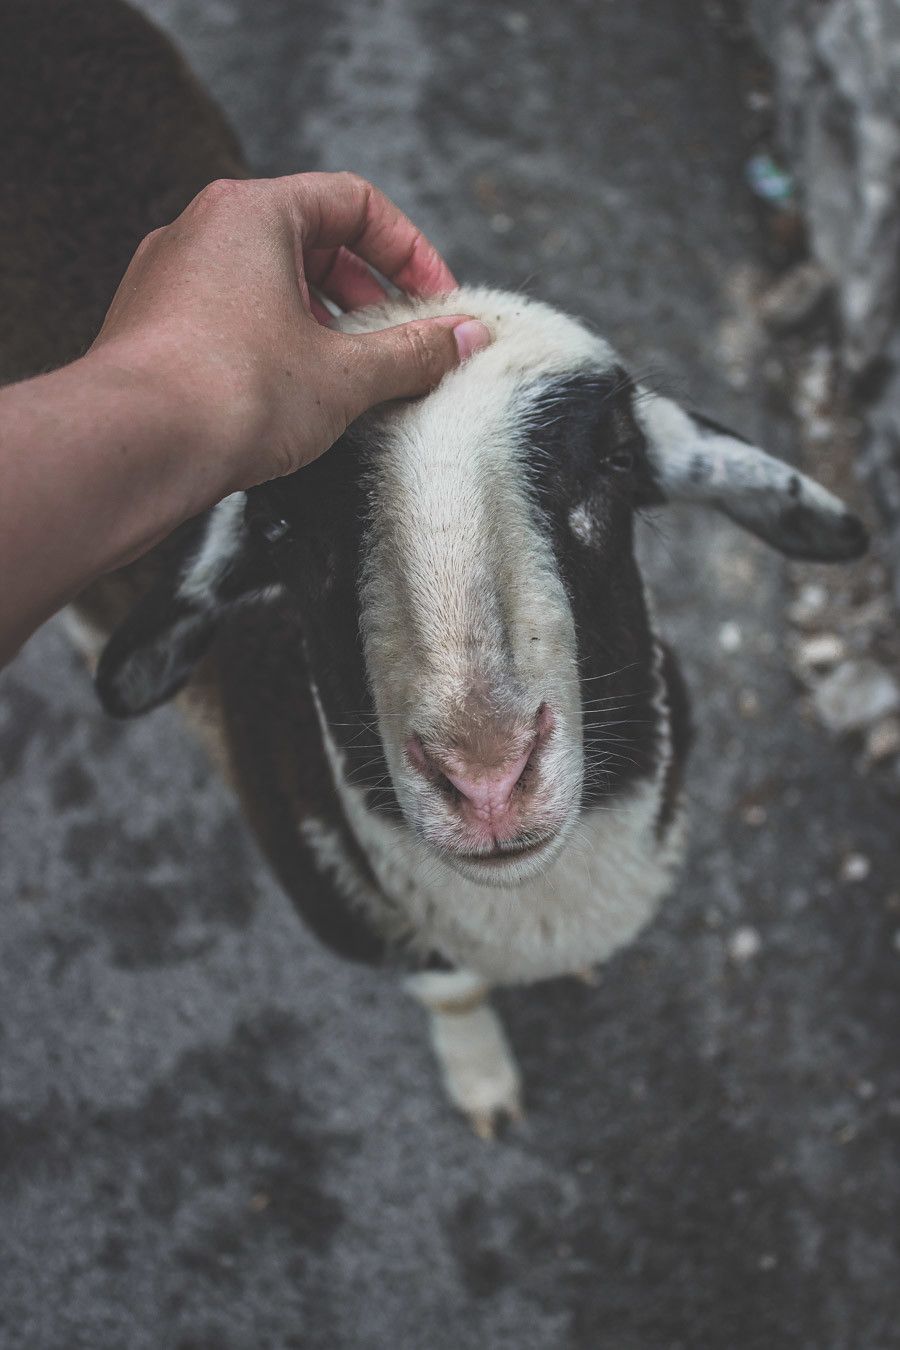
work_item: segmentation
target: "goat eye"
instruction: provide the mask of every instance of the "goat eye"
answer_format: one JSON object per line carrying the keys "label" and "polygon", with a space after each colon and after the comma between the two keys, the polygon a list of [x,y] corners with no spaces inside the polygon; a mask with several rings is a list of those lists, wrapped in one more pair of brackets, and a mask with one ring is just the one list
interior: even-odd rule
{"label": "goat eye", "polygon": [[290,531],[290,526],[288,521],[280,517],[257,515],[252,518],[251,523],[257,534],[269,544],[275,544],[282,540]]}
{"label": "goat eye", "polygon": [[283,518],[280,518],[267,521],[263,527],[262,532],[266,540],[271,544],[278,542],[288,534],[290,527],[288,522]]}
{"label": "goat eye", "polygon": [[626,473],[632,470],[634,463],[634,449],[628,445],[622,445],[604,459],[604,465],[616,473]]}

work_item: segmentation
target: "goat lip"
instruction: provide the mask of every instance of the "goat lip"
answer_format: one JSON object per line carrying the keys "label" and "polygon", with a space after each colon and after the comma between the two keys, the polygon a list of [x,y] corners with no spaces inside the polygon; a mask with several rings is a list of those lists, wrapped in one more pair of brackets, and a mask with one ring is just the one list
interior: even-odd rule
{"label": "goat lip", "polygon": [[554,836],[545,836],[538,840],[528,843],[478,852],[455,853],[453,857],[454,861],[490,867],[499,866],[514,861],[532,858],[542,851],[551,841]]}

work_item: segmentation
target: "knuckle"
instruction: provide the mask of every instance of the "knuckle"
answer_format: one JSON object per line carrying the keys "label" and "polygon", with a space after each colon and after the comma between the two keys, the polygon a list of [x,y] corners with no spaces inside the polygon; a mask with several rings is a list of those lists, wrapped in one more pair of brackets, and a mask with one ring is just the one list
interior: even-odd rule
{"label": "knuckle", "polygon": [[350,170],[344,170],[339,173],[338,177],[355,190],[368,193],[374,191],[373,185],[361,175],[354,171]]}
{"label": "knuckle", "polygon": [[424,330],[419,326],[412,325],[406,329],[405,338],[410,365],[416,373],[426,377],[433,377],[439,364],[438,355],[433,344],[429,340]]}
{"label": "knuckle", "polygon": [[167,227],[163,226],[155,229],[147,233],[140,241],[134,255],[135,260],[140,260],[145,258],[148,253],[152,253],[165,234]]}
{"label": "knuckle", "polygon": [[242,189],[244,185],[242,181],[237,179],[220,178],[212,181],[203,188],[194,199],[194,206],[204,210],[214,209],[222,205],[232,202]]}

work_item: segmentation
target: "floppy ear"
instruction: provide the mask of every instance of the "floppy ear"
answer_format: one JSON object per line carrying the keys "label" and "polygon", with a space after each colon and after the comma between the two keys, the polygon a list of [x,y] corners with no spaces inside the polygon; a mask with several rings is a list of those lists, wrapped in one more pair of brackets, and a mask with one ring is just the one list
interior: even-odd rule
{"label": "floppy ear", "polygon": [[[813,561],[844,561],[862,556],[869,541],[863,525],[835,496],[813,480],[710,421],[687,412],[670,400],[640,389],[634,410],[647,439],[647,455],[657,501],[690,501],[714,507],[789,557]],[[651,491],[646,502],[655,500]]]}
{"label": "floppy ear", "polygon": [[172,562],[163,576],[112,635],[101,656],[94,681],[102,706],[114,717],[141,715],[171,698],[181,689],[210,645],[224,616],[234,607],[270,595],[276,577],[261,542],[248,531],[244,521],[245,493],[236,493],[222,501],[199,521],[199,531],[192,532],[188,550]]}

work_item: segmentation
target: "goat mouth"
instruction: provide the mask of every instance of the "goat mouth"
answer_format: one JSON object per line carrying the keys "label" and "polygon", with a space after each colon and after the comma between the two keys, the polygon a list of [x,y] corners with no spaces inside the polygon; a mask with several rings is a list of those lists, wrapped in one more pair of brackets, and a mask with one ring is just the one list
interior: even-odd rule
{"label": "goat mouth", "polygon": [[551,840],[552,836],[545,836],[537,840],[497,846],[489,850],[454,854],[454,860],[470,864],[489,866],[498,866],[508,862],[531,857],[542,851]]}

